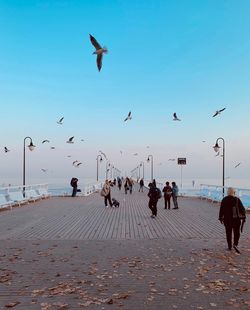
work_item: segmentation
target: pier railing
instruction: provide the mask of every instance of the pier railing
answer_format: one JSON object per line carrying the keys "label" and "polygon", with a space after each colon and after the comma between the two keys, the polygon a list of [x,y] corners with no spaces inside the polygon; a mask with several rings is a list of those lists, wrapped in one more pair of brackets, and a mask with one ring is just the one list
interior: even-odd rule
{"label": "pier railing", "polygon": [[18,186],[14,186],[0,187],[0,208],[10,207],[17,205],[25,204],[26,203],[33,202],[40,199],[49,197],[50,195],[48,192],[48,184],[36,184],[34,185]]}
{"label": "pier railing", "polygon": [[[84,184],[84,186],[78,188],[77,196],[87,196],[93,193],[101,190],[103,186],[104,182],[105,181],[98,181],[100,182],[95,182]],[[52,196],[71,196],[72,192],[72,187],[68,186],[69,187],[60,186],[62,187],[57,187],[52,184],[49,187],[49,192],[50,192]]]}
{"label": "pier railing", "polygon": [[[220,202],[223,198],[223,187],[221,186],[204,184],[200,184],[200,191],[199,195],[201,199],[202,198],[213,201],[214,202]],[[235,188],[236,194],[236,196],[240,198],[245,208],[250,210],[250,189],[239,188]],[[225,192],[224,196],[226,196],[227,191],[228,187],[224,187],[224,192]]]}

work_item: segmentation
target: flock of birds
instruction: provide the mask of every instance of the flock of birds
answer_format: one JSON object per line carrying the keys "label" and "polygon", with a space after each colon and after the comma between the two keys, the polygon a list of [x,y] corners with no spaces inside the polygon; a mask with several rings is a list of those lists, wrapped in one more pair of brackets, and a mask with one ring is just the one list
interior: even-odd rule
{"label": "flock of birds", "polygon": [[[96,50],[92,53],[96,55],[96,60],[98,71],[100,72],[102,67],[102,63],[103,55],[108,53],[108,49],[104,46],[102,47],[94,37],[90,34],[89,33],[90,41]],[[132,120],[132,113],[130,110],[128,114],[123,121],[126,122],[130,120]],[[222,109],[215,111],[215,113],[211,117],[215,117],[222,113],[226,108],[222,108]],[[72,164],[75,167],[81,167],[79,166],[83,163],[77,160],[74,160]],[[176,112],[174,112],[173,115],[173,121],[180,121],[182,120],[178,117]],[[72,136],[65,142],[69,144],[74,144],[74,136]],[[63,125],[64,119],[64,117],[61,117],[57,122],[58,125]],[[105,153],[100,150],[100,155],[102,155],[107,161],[107,157]],[[10,152],[10,148],[9,150],[7,146],[4,147],[4,152],[6,153]],[[46,139],[42,141],[42,144],[46,143],[50,143],[50,140]],[[235,164],[235,168],[239,167],[241,163]],[[169,159],[169,161],[175,161],[174,157]],[[47,172],[47,169],[40,169],[44,172]],[[55,147],[51,145],[51,149],[55,149]],[[138,154],[139,153],[135,153],[132,155],[137,156]],[[214,156],[219,156],[219,151],[218,153]],[[122,151],[120,151],[121,156],[122,155]],[[85,139],[81,139],[82,142]],[[68,155],[69,158],[72,155]],[[149,146],[146,147],[149,148]]]}
{"label": "flock of birds", "polygon": [[[72,163],[73,166],[79,168],[82,164],[83,163],[77,160],[74,160]],[[107,161],[107,155],[101,150],[99,150],[99,152],[101,156],[100,160],[102,161],[104,157]],[[70,136],[66,142],[66,143],[71,144],[75,143],[74,142],[74,136]],[[124,121],[125,122],[132,119],[132,114],[130,110]],[[217,116],[218,115],[226,109],[227,108],[223,108],[223,109],[218,110],[214,113],[213,117]],[[177,112],[173,113],[173,120],[176,121],[180,121],[182,120],[178,118],[176,113]],[[63,125],[64,117],[61,117],[56,123],[60,125]],[[44,139],[41,144],[50,143],[50,140],[46,139]],[[7,146],[4,147],[4,152],[6,153],[10,152],[10,148],[9,150]],[[238,163],[233,167],[235,168],[239,167],[241,164],[242,163]],[[174,161],[177,159],[173,158],[169,158],[168,161]],[[47,169],[42,168],[41,171],[45,173],[46,171],[47,173]],[[214,156],[219,156],[220,154],[220,152],[216,152],[218,153]],[[133,155],[138,157],[138,153],[134,153]],[[49,148],[54,149],[55,149],[54,145]],[[123,153],[123,152],[121,149],[120,152],[121,156]],[[70,155],[66,156],[69,158],[72,156]],[[84,139],[81,139],[81,141],[84,141]],[[149,146],[146,146],[146,148],[149,148]],[[162,165],[162,163],[158,164],[161,165]],[[207,141],[203,141],[201,142],[205,142]]]}
{"label": "flock of birds", "polygon": [[[79,168],[81,164],[83,163],[77,160],[74,160],[72,163],[73,166]],[[125,122],[132,119],[132,113],[130,110],[124,121]],[[75,143],[74,142],[74,136],[70,136],[66,142],[66,143],[71,144]],[[222,108],[224,109],[217,110],[213,115],[213,117],[216,117],[217,116],[227,108]],[[173,121],[181,121],[181,120],[177,115],[175,111],[173,114]],[[60,125],[63,125],[64,117],[61,117],[56,123]],[[103,156],[107,161],[107,157],[106,155],[103,151],[99,150],[100,155],[102,156],[101,159],[101,161]],[[41,144],[50,143],[50,140],[46,139],[44,139]],[[9,150],[7,146],[4,147],[4,152],[6,153],[10,152],[10,148]],[[238,163],[233,167],[235,168],[239,167],[241,164],[242,163]],[[41,171],[43,172],[47,172],[47,169],[42,168]],[[175,161],[174,157],[167,160],[170,161]],[[220,152],[216,152],[218,153],[214,156],[219,156],[220,154]],[[134,153],[133,155],[138,157],[138,153]],[[51,145],[51,149],[55,149],[55,147]],[[123,153],[120,149],[120,154],[122,155]],[[70,158],[72,156],[70,155],[66,156]],[[81,139],[81,141],[84,141],[84,139]],[[100,58],[97,57],[99,60],[100,62]],[[149,146],[146,147],[149,148]],[[204,142],[206,141],[201,141]],[[161,162],[160,165],[162,164]]]}

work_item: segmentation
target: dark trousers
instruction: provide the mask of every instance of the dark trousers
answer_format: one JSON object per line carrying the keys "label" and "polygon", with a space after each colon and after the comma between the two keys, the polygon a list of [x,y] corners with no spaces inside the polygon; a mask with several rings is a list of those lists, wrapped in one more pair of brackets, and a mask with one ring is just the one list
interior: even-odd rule
{"label": "dark trousers", "polygon": [[177,196],[173,195],[172,196],[174,207],[174,208],[178,208]]}
{"label": "dark trousers", "polygon": [[165,208],[166,210],[167,208],[170,209],[170,203],[171,195],[167,195],[169,196],[164,196]]}
{"label": "dark trousers", "polygon": [[72,196],[73,197],[75,197],[77,192],[77,187],[73,187]]}
{"label": "dark trousers", "polygon": [[152,215],[157,216],[157,204],[158,200],[151,200],[150,198],[148,205],[148,206],[152,212]]}
{"label": "dark trousers", "polygon": [[232,231],[233,233],[234,240],[233,244],[237,246],[238,246],[238,244],[240,236],[240,230],[241,220],[239,219],[233,219],[232,221],[224,223],[225,225],[226,235],[228,246],[228,248],[232,249]]}
{"label": "dark trousers", "polygon": [[105,206],[107,206],[107,202],[109,202],[109,205],[112,206],[111,196],[110,193],[108,195],[104,196],[104,200]]}

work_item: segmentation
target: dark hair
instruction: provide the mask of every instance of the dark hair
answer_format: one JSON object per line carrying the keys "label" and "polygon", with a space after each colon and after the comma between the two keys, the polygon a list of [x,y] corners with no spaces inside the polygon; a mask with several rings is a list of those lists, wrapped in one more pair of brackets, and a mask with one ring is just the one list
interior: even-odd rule
{"label": "dark hair", "polygon": [[172,185],[175,186],[177,184],[174,182],[172,182]]}
{"label": "dark hair", "polygon": [[169,185],[169,182],[167,180],[166,185]]}

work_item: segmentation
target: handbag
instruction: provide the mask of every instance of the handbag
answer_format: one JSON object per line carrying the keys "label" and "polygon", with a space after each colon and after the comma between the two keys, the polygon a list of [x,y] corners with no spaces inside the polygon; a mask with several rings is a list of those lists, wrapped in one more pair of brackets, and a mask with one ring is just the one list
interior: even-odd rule
{"label": "handbag", "polygon": [[106,196],[106,192],[104,188],[103,187],[100,193],[100,194],[102,197]]}
{"label": "handbag", "polygon": [[234,207],[233,205],[233,218],[237,218],[241,220],[245,220],[246,216],[245,218],[245,214],[242,214],[239,209],[237,196],[236,198],[236,203]]}

